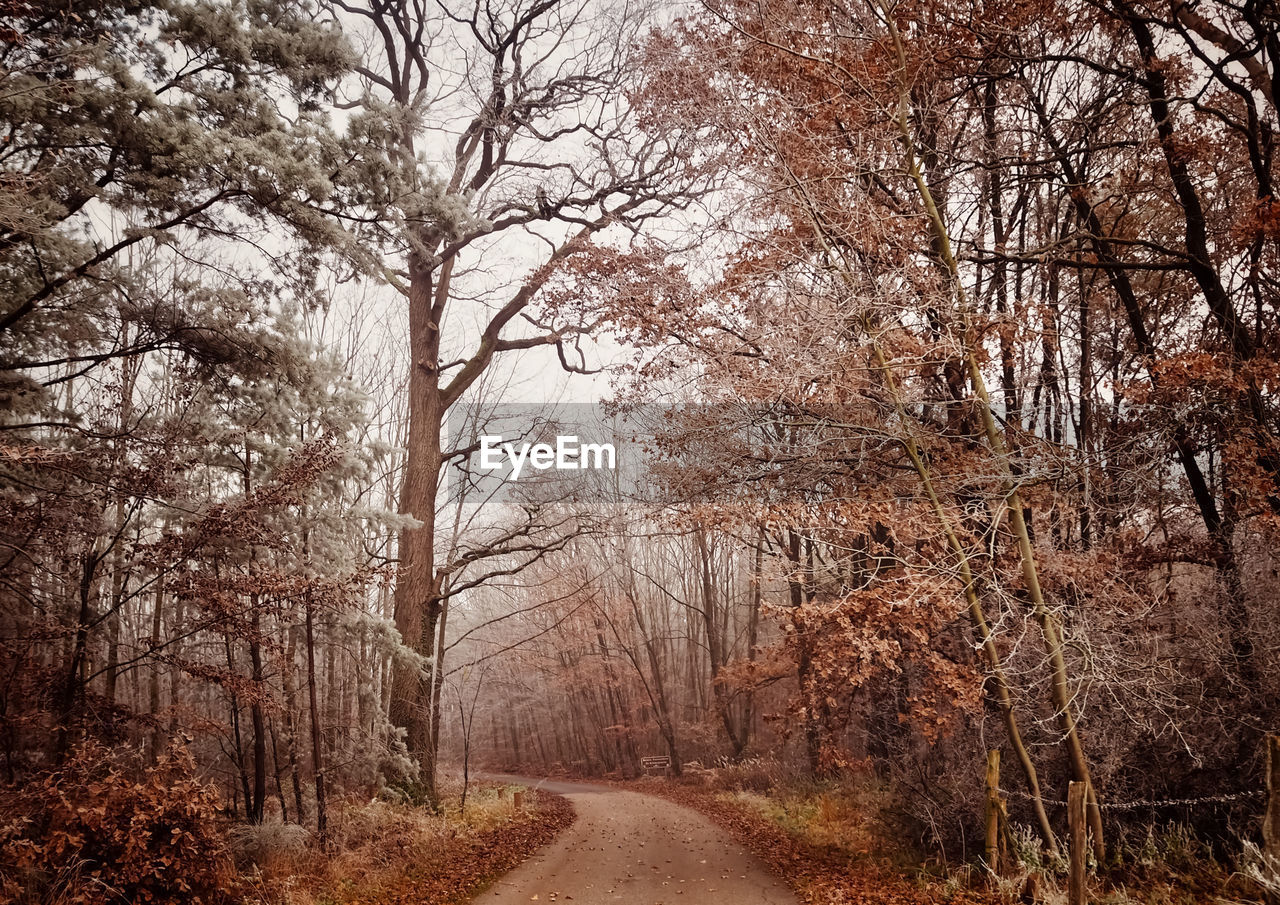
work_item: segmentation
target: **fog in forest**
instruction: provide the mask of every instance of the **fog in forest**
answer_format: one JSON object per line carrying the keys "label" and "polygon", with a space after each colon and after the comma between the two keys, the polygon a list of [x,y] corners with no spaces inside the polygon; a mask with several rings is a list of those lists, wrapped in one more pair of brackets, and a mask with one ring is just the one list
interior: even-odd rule
{"label": "fog in forest", "polygon": [[96,0],[84,3],[0,0],[0,902],[290,905],[557,901],[737,903],[1275,903],[1280,888],[1280,203],[1276,202],[1280,13],[1274,2],[704,0],[690,5],[622,0]]}

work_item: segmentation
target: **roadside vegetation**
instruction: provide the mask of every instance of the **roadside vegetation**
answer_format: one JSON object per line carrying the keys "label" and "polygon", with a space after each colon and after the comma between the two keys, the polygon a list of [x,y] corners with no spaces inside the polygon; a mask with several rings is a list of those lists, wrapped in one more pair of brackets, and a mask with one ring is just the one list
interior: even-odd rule
{"label": "roadside vegetation", "polygon": [[[1069,855],[1075,891],[1168,905],[1280,896],[1280,0],[0,0],[0,894],[27,905],[221,905],[246,896],[271,905],[358,905],[459,900],[560,823],[560,806],[534,795],[519,810],[482,784],[464,807],[447,768],[634,778],[658,762],[778,845],[814,870],[814,900],[945,895],[1059,901]],[[600,465],[613,439],[619,467],[568,469],[569,449]]]}
{"label": "roadside vegetation", "polygon": [[389,790],[373,800],[344,797],[333,802],[329,836],[324,842],[304,826],[272,816],[257,825],[235,822],[219,807],[215,789],[192,776],[190,758],[177,748],[135,781],[131,780],[118,757],[104,759],[102,750],[85,751],[44,784],[0,799],[5,819],[0,824],[0,901],[17,905],[115,905],[121,901],[199,905],[457,905],[469,901],[498,876],[516,866],[573,821],[573,807],[562,797],[517,786],[487,782],[471,782],[463,809],[461,778],[443,771],[439,812],[406,801]]}
{"label": "roadside vegetation", "polygon": [[465,811],[460,808],[461,786],[449,772],[441,771],[442,806],[439,815],[405,803],[380,800],[345,804],[336,811],[331,852],[292,840],[294,827],[270,824],[244,829],[237,837],[246,905],[459,905],[469,901],[503,873],[515,867],[573,821],[572,806],[561,797],[516,786],[480,783],[469,789]]}
{"label": "roadside vegetation", "polygon": [[[647,775],[624,784],[693,808],[720,825],[785,878],[805,905],[924,905],[928,903],[968,903],[994,905],[1034,902],[1056,905],[1067,904],[1066,858],[1046,858],[1030,826],[1014,825],[1010,830],[1011,857],[995,877],[967,852],[947,853],[928,849],[898,795],[868,773],[816,782],[767,759],[751,759],[728,767],[692,771],[679,778]],[[1208,903],[1258,902],[1280,877],[1256,849],[1242,853],[1215,851],[1183,823],[1150,824],[1133,838],[1118,843],[1109,866],[1092,885],[1089,901],[1095,905],[1200,905]]]}

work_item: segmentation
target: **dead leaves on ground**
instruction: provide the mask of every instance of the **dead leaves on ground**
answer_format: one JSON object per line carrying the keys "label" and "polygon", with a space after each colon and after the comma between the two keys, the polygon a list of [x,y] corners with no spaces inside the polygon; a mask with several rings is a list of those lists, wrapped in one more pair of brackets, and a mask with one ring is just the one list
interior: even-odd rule
{"label": "dead leaves on ground", "polygon": [[969,905],[990,905],[997,900],[981,892],[970,890],[943,890],[918,883],[887,868],[845,852],[818,849],[793,836],[784,829],[761,815],[716,797],[714,793],[675,786],[665,786],[660,789],[646,789],[701,812],[726,830],[788,882],[805,905]]}
{"label": "dead leaves on ground", "polygon": [[573,822],[575,816],[572,805],[563,797],[538,790],[526,792],[528,806],[507,823],[471,834],[455,836],[441,849],[422,853],[408,864],[407,870],[393,881],[378,883],[375,887],[346,891],[336,896],[335,901],[341,905],[460,905],[469,901],[493,879],[517,866]]}

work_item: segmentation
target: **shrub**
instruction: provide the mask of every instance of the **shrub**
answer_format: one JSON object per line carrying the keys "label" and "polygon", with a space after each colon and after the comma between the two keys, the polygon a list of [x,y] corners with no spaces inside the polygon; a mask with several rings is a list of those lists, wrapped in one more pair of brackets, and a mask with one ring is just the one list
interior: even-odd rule
{"label": "shrub", "polygon": [[174,745],[152,766],[132,771],[100,745],[87,743],[59,768],[30,779],[19,788],[0,792],[0,896],[15,902],[44,905],[114,905],[122,901],[151,905],[220,905],[231,900],[226,887],[234,874],[229,855],[217,827],[218,799],[216,791],[195,778],[193,761],[184,748]]}
{"label": "shrub", "polygon": [[721,790],[732,791],[752,792],[764,794],[776,789],[789,778],[787,771],[779,761],[767,758],[753,757],[734,763],[729,763],[716,770],[713,787]]}
{"label": "shrub", "polygon": [[251,864],[265,873],[274,874],[291,871],[308,856],[308,843],[312,834],[307,828],[296,824],[289,824],[276,819],[270,819],[261,824],[240,824],[231,829],[229,835],[231,848],[238,862]]}

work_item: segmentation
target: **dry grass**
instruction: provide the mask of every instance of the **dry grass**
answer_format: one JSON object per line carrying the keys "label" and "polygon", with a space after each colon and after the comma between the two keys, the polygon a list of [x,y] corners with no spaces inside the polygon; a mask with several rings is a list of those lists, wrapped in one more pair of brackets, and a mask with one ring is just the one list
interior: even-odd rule
{"label": "dry grass", "polygon": [[417,854],[437,848],[451,835],[448,819],[408,805],[375,800],[367,803],[343,803],[336,806],[331,816],[331,851],[321,851],[309,832],[303,845],[283,844],[273,824],[237,828],[234,842],[237,853],[247,860],[244,876],[251,890],[245,905],[328,905],[338,900],[341,890],[352,890],[395,878]]}
{"label": "dry grass", "polygon": [[966,889],[963,884],[921,876],[918,880],[902,869],[899,848],[882,823],[880,812],[890,803],[890,796],[881,786],[801,783],[772,789],[768,794],[740,787],[753,785],[768,770],[754,767],[745,771],[728,771],[728,777],[706,774],[651,789],[683,805],[693,807],[718,823],[786,880],[804,905],[995,905],[997,898],[985,889]]}
{"label": "dry grass", "polygon": [[806,845],[819,849],[838,849],[853,857],[866,857],[885,850],[880,818],[882,794],[872,794],[834,787],[829,789],[789,790],[770,795],[741,791],[721,794],[732,802],[753,810],[786,830]]}
{"label": "dry grass", "polygon": [[[1131,833],[1138,841],[1113,840],[1106,869],[1098,873],[1091,855],[1088,860],[1090,869],[1090,902],[1102,905],[1260,905],[1266,888],[1266,865],[1253,855],[1258,850],[1247,842],[1235,870],[1212,847],[1197,838],[1185,825],[1174,823],[1148,827],[1145,833]],[[1014,848],[1019,861],[993,883],[1006,902],[1017,902],[1029,874],[1034,870],[1040,877],[1040,893],[1037,901],[1043,905],[1067,905],[1065,854],[1051,864],[1044,864],[1033,831],[1026,827],[1015,827],[1015,838],[1020,842]]]}
{"label": "dry grass", "polygon": [[[1015,832],[1014,852],[1019,859],[1002,877],[992,878],[979,864],[926,864],[894,830],[895,797],[890,790],[867,779],[854,778],[839,784],[790,783],[761,792],[742,788],[763,783],[767,770],[755,769],[700,781],[714,788],[724,788],[727,777],[736,788],[716,794],[716,800],[784,831],[805,852],[839,863],[848,877],[867,867],[900,876],[913,875],[922,894],[934,901],[982,900],[1009,903],[1021,902],[1030,873],[1039,874],[1037,902],[1047,905],[1066,905],[1065,857],[1046,864],[1035,835],[1027,827]],[[1106,905],[1251,905],[1280,890],[1280,861],[1266,859],[1248,844],[1233,866],[1181,824],[1153,826],[1133,843],[1116,842],[1107,869],[1090,877],[1090,902]],[[818,887],[838,890],[839,882],[832,873],[816,872]]]}
{"label": "dry grass", "polygon": [[299,840],[298,828],[270,824],[238,831],[235,845],[242,858],[246,905],[371,905],[375,903],[462,901],[489,877],[512,867],[572,821],[572,811],[564,800],[541,793],[527,793],[524,808],[515,810],[511,787],[488,784],[470,789],[465,814],[456,799],[448,800],[439,815],[420,807],[378,800],[337,805],[331,817],[331,843],[328,851],[320,850],[313,838]]}

